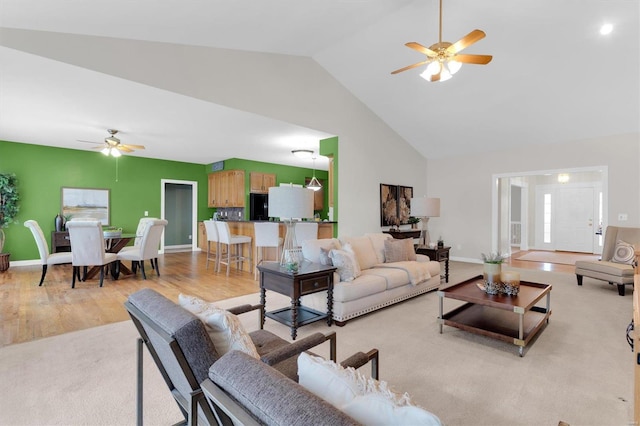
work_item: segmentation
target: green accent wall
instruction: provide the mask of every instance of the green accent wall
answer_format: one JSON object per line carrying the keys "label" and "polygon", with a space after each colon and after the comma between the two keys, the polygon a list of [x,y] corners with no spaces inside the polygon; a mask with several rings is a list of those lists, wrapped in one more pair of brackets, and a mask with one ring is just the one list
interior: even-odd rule
{"label": "green accent wall", "polygon": [[[333,176],[332,183],[334,196],[333,203],[333,219],[337,222],[339,208],[338,198],[339,166],[339,154],[338,143],[339,139],[337,136],[326,139],[320,140],[319,154],[333,159]],[[338,222],[334,226],[334,237],[338,237]],[[328,201],[325,204],[328,210]],[[324,192],[328,195],[328,190]]]}
{"label": "green accent wall", "polygon": [[[233,158],[224,161],[224,166],[223,170],[245,170],[245,217],[248,217],[250,182],[250,173],[254,172],[271,173],[276,175],[276,185],[280,185],[280,183],[289,183],[305,185],[305,178],[312,178],[314,170],[311,168],[303,168],[242,159]],[[328,191],[324,188],[324,195],[323,210],[319,212],[321,219],[326,219],[328,214]],[[321,170],[315,170],[315,177],[320,180],[323,186],[328,185],[328,172]],[[211,170],[210,165],[208,170]]]}
{"label": "green accent wall", "polygon": [[6,237],[5,252],[11,253],[11,261],[39,259],[38,251],[30,230],[23,226],[24,221],[32,219],[39,223],[49,244],[51,233],[54,229],[54,219],[61,207],[61,187],[105,188],[110,190],[110,224],[123,228],[124,232],[135,232],[139,220],[147,210],[150,217],[161,217],[161,179],[185,180],[198,182],[198,208],[197,217],[201,220],[211,217],[211,210],[207,206],[207,165],[125,156],[119,158],[107,157],[96,151],[86,151],[49,147],[38,145],[0,141],[0,172],[17,174],[20,195],[20,210],[16,219],[19,223],[10,225],[5,231]]}

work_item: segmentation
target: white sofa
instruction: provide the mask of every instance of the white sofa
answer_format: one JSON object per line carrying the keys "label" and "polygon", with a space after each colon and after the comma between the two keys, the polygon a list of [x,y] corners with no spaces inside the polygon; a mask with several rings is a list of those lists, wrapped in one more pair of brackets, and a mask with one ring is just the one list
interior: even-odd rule
{"label": "white sofa", "polygon": [[[358,237],[339,239],[321,239],[302,242],[302,251],[305,259],[314,262],[322,263],[321,249],[344,248],[348,242],[362,273],[352,281],[341,281],[339,272],[334,272],[333,307],[333,319],[337,325],[343,325],[348,320],[430,291],[438,288],[440,283],[440,263],[430,260],[428,256],[418,254],[414,261],[385,262],[389,253],[385,254],[385,239],[393,240],[389,234],[375,233]],[[322,312],[327,312],[327,291],[303,296],[302,301],[303,305]]]}

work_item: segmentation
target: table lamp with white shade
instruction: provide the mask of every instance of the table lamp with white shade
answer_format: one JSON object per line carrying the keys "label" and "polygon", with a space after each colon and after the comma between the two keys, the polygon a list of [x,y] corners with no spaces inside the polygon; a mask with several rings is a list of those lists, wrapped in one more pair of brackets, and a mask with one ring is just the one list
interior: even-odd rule
{"label": "table lamp with white shade", "polygon": [[288,264],[295,264],[299,265],[302,260],[302,255],[299,250],[295,235],[295,220],[305,218],[313,218],[313,212],[314,191],[310,189],[297,186],[289,185],[290,186],[270,187],[269,192],[268,217],[276,217],[285,222],[286,228],[286,233],[280,263],[283,267]]}
{"label": "table lamp with white shade", "polygon": [[430,217],[440,217],[440,198],[415,197],[417,198],[411,198],[411,203],[410,212],[411,216],[417,217],[421,218],[422,226],[419,247],[422,248],[428,247],[430,240],[428,229],[428,221]]}

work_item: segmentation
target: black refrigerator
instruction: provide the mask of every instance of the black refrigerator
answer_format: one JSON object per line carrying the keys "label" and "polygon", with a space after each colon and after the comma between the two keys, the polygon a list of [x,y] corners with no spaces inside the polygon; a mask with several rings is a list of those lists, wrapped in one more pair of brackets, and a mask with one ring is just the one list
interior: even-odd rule
{"label": "black refrigerator", "polygon": [[250,220],[268,220],[268,194],[264,194],[250,193]]}

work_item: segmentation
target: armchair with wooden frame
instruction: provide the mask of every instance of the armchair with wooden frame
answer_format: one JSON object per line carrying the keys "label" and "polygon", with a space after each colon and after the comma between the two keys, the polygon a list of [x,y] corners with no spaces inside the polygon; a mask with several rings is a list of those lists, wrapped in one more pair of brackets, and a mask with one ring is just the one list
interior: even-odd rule
{"label": "armchair with wooden frame", "polygon": [[[175,400],[183,414],[187,424],[194,425],[200,422],[204,424],[218,424],[227,423],[220,419],[226,416],[217,406],[208,404],[201,388],[201,383],[207,379],[209,367],[220,358],[203,322],[193,314],[155,291],[147,288],[132,294],[124,304],[140,335],[137,345],[137,424],[141,426],[143,415],[143,396],[142,359],[143,343],[147,347]],[[266,330],[260,329],[249,333],[263,362],[271,366],[293,380],[297,382],[297,355],[327,341],[330,342],[330,359],[336,361],[336,332],[313,334],[293,343],[287,341]],[[346,365],[358,368],[372,361],[372,376],[378,377],[378,352],[374,349],[366,354],[359,352],[345,361]],[[257,310],[262,319],[264,305],[251,305],[247,304],[227,310],[237,315]]]}

